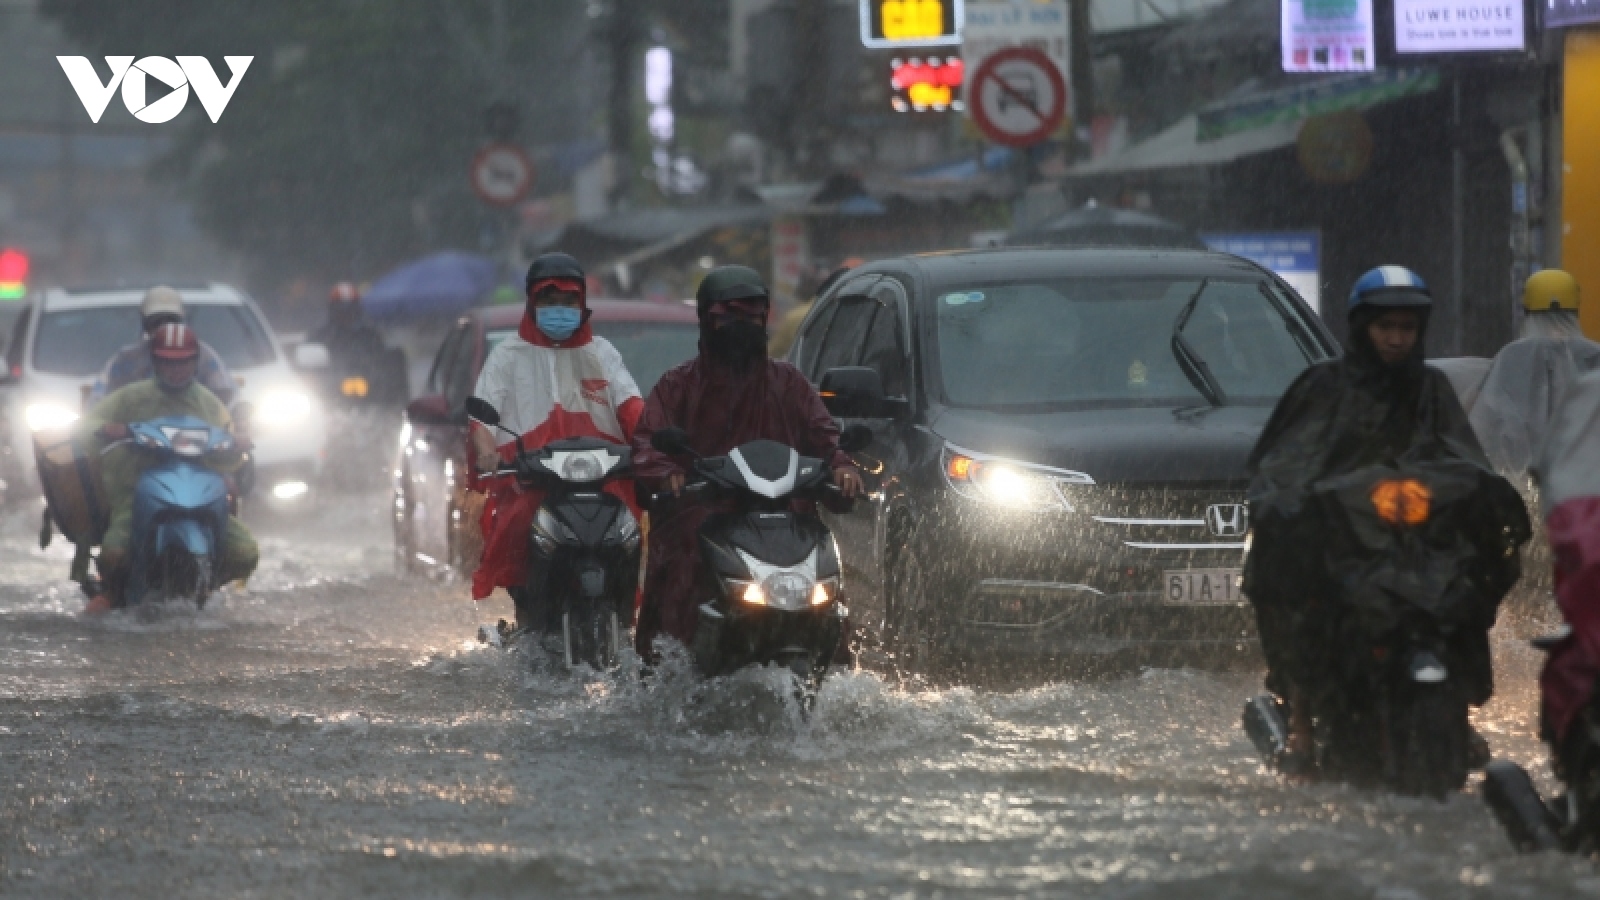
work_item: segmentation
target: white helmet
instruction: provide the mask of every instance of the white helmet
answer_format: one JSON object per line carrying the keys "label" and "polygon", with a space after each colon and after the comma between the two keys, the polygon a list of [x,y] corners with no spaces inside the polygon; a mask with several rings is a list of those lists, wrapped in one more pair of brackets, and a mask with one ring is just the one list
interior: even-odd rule
{"label": "white helmet", "polygon": [[184,304],[180,294],[175,289],[162,285],[153,287],[146,292],[141,303],[141,317],[145,319],[158,315],[174,315],[181,321],[185,318]]}

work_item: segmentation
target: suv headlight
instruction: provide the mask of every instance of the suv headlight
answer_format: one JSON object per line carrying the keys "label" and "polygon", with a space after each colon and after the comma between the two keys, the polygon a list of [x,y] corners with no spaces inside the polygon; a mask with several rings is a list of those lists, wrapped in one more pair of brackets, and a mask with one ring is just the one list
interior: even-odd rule
{"label": "suv headlight", "polygon": [[277,389],[265,393],[257,405],[254,416],[255,423],[270,428],[291,426],[307,420],[312,412],[312,402],[309,394],[299,390],[289,389]]}
{"label": "suv headlight", "polygon": [[1059,488],[1060,484],[1094,484],[1094,479],[1084,473],[1038,466],[980,454],[946,444],[943,454],[941,467],[947,484],[957,493],[966,497],[1010,508],[1042,510],[1054,509],[1072,511],[1073,507]]}
{"label": "suv headlight", "polygon": [[79,418],[79,413],[63,404],[51,402],[41,402],[27,405],[24,412],[25,421],[30,431],[35,432],[63,427],[72,423]]}

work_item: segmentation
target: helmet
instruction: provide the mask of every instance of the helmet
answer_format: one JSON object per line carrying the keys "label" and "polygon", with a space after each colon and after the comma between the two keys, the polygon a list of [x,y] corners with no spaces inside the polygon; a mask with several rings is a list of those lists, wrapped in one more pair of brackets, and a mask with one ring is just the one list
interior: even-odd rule
{"label": "helmet", "polygon": [[1546,269],[1535,273],[1526,280],[1522,300],[1524,309],[1529,312],[1543,312],[1557,310],[1577,312],[1580,304],[1579,285],[1574,277],[1565,271],[1557,269]]}
{"label": "helmet", "polygon": [[697,310],[702,320],[706,319],[715,303],[744,299],[769,299],[770,295],[759,274],[751,268],[737,265],[729,265],[716,268],[706,275],[699,286],[696,294]]}
{"label": "helmet", "polygon": [[146,292],[141,303],[141,318],[146,319],[161,315],[174,316],[181,321],[185,316],[184,304],[181,295],[169,286],[154,286]]}
{"label": "helmet", "polygon": [[1362,306],[1385,308],[1409,308],[1426,309],[1432,306],[1431,293],[1425,281],[1414,272],[1402,266],[1384,265],[1370,270],[1357,279],[1352,288],[1348,300],[1348,312],[1353,313]]}
{"label": "helmet", "polygon": [[581,287],[585,282],[585,273],[578,261],[568,254],[557,252],[542,254],[532,262],[526,275],[524,284],[525,292],[533,289],[538,282],[557,279],[576,281]]}
{"label": "helmet", "polygon": [[196,359],[200,354],[199,341],[193,329],[182,323],[173,323],[160,326],[150,338],[151,355],[157,359],[177,361]]}
{"label": "helmet", "polygon": [[360,292],[352,282],[342,281],[332,285],[329,296],[330,303],[353,303],[360,300]]}

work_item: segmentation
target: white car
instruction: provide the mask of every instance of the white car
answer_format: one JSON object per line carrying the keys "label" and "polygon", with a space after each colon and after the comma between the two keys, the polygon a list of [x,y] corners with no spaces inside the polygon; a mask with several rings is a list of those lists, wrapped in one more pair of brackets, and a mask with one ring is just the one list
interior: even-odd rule
{"label": "white car", "polygon": [[[221,357],[240,387],[234,402],[248,401],[255,410],[250,424],[257,475],[254,499],[276,506],[303,505],[322,468],[326,421],[316,396],[292,369],[278,340],[251,298],[226,284],[174,285],[183,297],[188,323]],[[111,357],[141,336],[140,309],[144,289],[117,288],[81,290],[49,289],[38,294],[16,324],[7,352],[10,444],[27,493],[38,494],[37,472],[33,462],[32,433],[69,424],[80,416],[92,386]]]}

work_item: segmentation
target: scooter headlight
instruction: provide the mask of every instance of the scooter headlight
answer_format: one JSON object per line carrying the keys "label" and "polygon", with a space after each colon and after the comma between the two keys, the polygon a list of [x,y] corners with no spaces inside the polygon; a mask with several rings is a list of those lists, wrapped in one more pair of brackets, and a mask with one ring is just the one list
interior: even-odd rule
{"label": "scooter headlight", "polygon": [[592,454],[584,453],[574,453],[568,457],[563,466],[561,475],[564,480],[572,482],[592,482],[602,477],[604,471],[598,460]]}
{"label": "scooter headlight", "polygon": [[811,579],[800,573],[792,571],[775,572],[762,581],[761,586],[769,605],[779,609],[792,610],[804,609],[808,606],[814,584]]}
{"label": "scooter headlight", "polygon": [[839,581],[838,577],[829,577],[816,582],[811,591],[810,602],[813,607],[825,606],[837,599]]}

